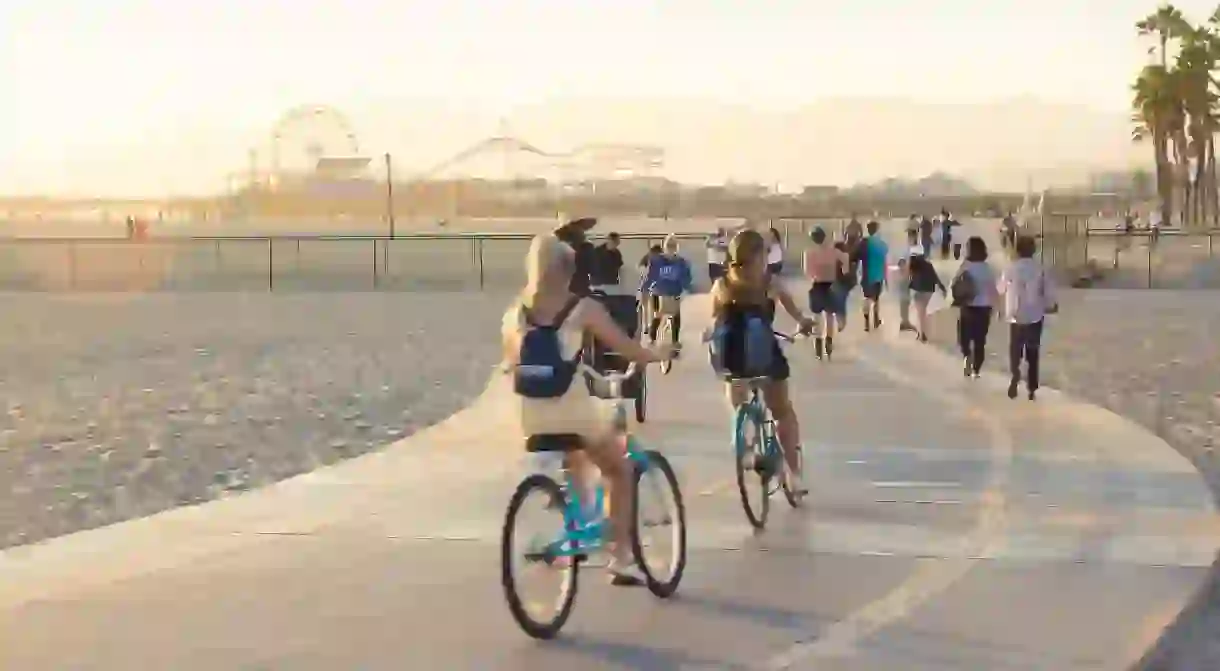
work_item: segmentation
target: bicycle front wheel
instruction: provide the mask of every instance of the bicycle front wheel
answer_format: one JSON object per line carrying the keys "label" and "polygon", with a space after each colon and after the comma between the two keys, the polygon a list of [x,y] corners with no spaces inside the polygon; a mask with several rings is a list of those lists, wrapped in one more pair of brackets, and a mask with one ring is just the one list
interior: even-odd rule
{"label": "bicycle front wheel", "polygon": [[[578,587],[579,561],[569,553],[558,552],[564,547],[555,543],[567,535],[567,526],[563,516],[566,501],[562,489],[551,477],[534,473],[521,482],[511,498],[502,531],[501,564],[503,589],[512,616],[525,633],[536,639],[551,639],[561,630],[572,612]],[[541,512],[548,519],[538,534],[526,534],[519,529],[523,515]],[[534,582],[542,583],[542,588],[534,588]]]}
{"label": "bicycle front wheel", "polygon": [[736,478],[742,503],[747,519],[754,528],[760,530],[765,527],[769,511],[769,489],[768,460],[763,429],[762,410],[752,402],[741,406],[737,412],[734,425],[734,438],[736,465]]}
{"label": "bicycle front wheel", "polygon": [[[672,318],[664,317],[660,326],[658,337],[658,342],[669,343],[673,343],[673,329]],[[673,363],[672,358],[664,360],[660,364],[660,370],[663,375],[668,375],[672,369]]]}
{"label": "bicycle front wheel", "polygon": [[648,588],[656,597],[667,598],[675,593],[683,575],[687,556],[687,541],[685,509],[676,474],[667,459],[657,451],[646,451],[647,463],[636,467],[635,494],[635,515],[636,527],[632,535],[633,551],[645,576]]}

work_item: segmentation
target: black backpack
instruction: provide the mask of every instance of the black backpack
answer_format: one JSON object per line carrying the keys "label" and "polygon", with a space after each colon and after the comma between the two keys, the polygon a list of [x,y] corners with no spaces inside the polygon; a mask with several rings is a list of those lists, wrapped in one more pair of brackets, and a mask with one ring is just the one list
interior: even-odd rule
{"label": "black backpack", "polygon": [[562,397],[569,389],[576,375],[583,352],[579,352],[573,361],[563,358],[562,345],[559,336],[559,329],[581,299],[574,296],[556,316],[550,325],[536,324],[526,308],[525,317],[529,328],[521,340],[517,363],[514,369],[514,392],[522,397],[538,399],[550,399]]}
{"label": "black backpack", "polygon": [[973,276],[970,272],[963,270],[954,280],[951,287],[952,298],[955,305],[968,305],[978,296],[978,289],[977,284]]}

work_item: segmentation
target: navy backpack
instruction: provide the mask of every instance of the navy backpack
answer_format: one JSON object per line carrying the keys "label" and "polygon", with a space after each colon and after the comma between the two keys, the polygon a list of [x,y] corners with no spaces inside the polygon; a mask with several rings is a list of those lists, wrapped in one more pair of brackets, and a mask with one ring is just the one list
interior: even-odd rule
{"label": "navy backpack", "polygon": [[527,308],[523,311],[529,328],[522,338],[517,363],[514,369],[514,392],[522,397],[537,399],[552,399],[562,397],[569,389],[576,375],[581,358],[582,351],[571,361],[564,358],[558,330],[579,302],[581,297],[573,297],[556,316],[550,325],[543,325],[535,323]]}

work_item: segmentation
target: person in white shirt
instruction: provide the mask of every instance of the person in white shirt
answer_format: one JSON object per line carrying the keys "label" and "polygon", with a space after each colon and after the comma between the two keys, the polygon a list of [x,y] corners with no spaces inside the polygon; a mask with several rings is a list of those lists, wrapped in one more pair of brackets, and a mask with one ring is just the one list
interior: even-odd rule
{"label": "person in white shirt", "polygon": [[1016,398],[1021,378],[1020,364],[1023,358],[1027,364],[1026,384],[1029,400],[1034,400],[1039,381],[1040,346],[1045,316],[1057,312],[1058,308],[1055,286],[1038,261],[1033,258],[1036,251],[1036,243],[1032,237],[1023,235],[1017,238],[1015,246],[1017,258],[1003,273],[998,285],[998,292],[1004,296],[1004,314],[1010,325],[1010,367],[1011,377],[1008,393],[1009,398]]}
{"label": "person in white shirt", "polygon": [[705,243],[707,254],[708,274],[710,282],[714,284],[716,280],[724,276],[727,259],[727,251],[728,239],[724,227],[719,227],[714,234],[707,239]]}
{"label": "person in white shirt", "polygon": [[778,275],[782,272],[784,260],[784,250],[782,237],[778,231],[772,227],[769,232],[769,236],[766,259],[768,271],[772,276]]}

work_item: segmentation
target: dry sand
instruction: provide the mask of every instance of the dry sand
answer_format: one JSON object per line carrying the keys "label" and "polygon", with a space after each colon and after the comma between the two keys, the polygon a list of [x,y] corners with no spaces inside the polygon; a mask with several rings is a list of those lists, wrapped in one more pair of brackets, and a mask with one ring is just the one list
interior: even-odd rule
{"label": "dry sand", "polygon": [[460,409],[483,389],[498,353],[496,332],[507,299],[504,294],[348,293],[60,294],[0,293],[5,315],[0,334],[0,488],[0,548],[140,516],[258,486],[381,447]]}

